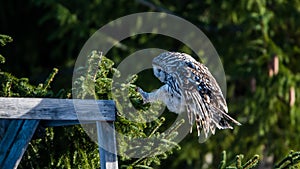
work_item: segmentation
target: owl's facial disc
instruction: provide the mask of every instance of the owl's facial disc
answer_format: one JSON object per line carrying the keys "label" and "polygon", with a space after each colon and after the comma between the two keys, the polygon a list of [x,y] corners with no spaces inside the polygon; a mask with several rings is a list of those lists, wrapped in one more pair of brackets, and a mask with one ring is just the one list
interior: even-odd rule
{"label": "owl's facial disc", "polygon": [[161,69],[162,68],[156,67],[154,65],[153,69],[154,75],[162,82],[166,82],[167,73]]}

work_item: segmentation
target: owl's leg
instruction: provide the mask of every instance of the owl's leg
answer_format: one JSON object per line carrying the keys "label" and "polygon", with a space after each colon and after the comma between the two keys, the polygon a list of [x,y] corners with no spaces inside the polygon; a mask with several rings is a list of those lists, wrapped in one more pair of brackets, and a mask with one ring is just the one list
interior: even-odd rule
{"label": "owl's leg", "polygon": [[152,92],[148,93],[144,91],[140,88],[137,88],[137,90],[142,96],[144,104],[145,103],[149,103],[157,101],[163,101],[163,102],[165,101],[165,97],[169,95],[168,92],[168,88],[167,90],[168,86],[167,85],[163,85],[163,86],[156,90]]}
{"label": "owl's leg", "polygon": [[149,103],[157,101],[162,101],[168,108],[171,112],[177,113],[181,113],[183,110],[182,101],[180,97],[176,96],[175,95],[169,85],[166,84],[154,91],[149,93],[143,91],[142,89],[138,88],[137,91],[142,95],[144,104],[145,103]]}

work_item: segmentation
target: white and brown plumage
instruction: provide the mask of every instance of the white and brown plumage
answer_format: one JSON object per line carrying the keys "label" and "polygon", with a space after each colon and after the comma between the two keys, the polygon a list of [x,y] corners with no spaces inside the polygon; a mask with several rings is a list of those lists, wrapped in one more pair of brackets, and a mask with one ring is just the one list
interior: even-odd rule
{"label": "white and brown plumage", "polygon": [[162,82],[166,84],[164,85],[154,92],[148,93],[139,88],[138,90],[143,97],[145,103],[160,100],[165,103],[169,110],[175,113],[180,113],[187,112],[188,115],[189,122],[192,126],[195,120],[199,139],[199,143],[205,140],[211,134],[215,134],[215,129],[232,129],[231,122],[237,125],[241,124],[227,114],[228,110],[227,105],[220,88],[215,79],[209,71],[207,67],[197,61],[188,54],[175,52],[164,52],[153,59],[153,67],[154,75]]}

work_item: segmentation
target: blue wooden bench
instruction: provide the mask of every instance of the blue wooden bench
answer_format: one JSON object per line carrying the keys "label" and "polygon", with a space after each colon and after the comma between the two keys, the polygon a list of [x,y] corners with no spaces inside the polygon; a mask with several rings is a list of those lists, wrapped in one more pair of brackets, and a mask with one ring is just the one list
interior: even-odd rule
{"label": "blue wooden bench", "polygon": [[[109,128],[114,128],[114,122],[116,118],[116,110],[114,102],[110,100],[86,100],[35,98],[6,98],[0,97],[0,168],[7,169],[12,169],[17,167],[35,131],[40,123],[47,127],[71,125],[79,124],[83,122],[92,123],[96,123],[97,128],[98,140],[99,148],[101,169],[118,169],[118,163],[117,156],[115,132]],[[78,118],[78,117],[80,117],[80,123]],[[83,105],[78,107],[77,105]]]}

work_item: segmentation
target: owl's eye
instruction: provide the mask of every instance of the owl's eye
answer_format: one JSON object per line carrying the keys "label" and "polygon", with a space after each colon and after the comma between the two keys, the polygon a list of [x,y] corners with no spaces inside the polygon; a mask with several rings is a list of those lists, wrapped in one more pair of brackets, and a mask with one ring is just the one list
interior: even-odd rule
{"label": "owl's eye", "polygon": [[154,68],[154,72],[159,73],[163,72],[162,71],[162,69],[158,68]]}

